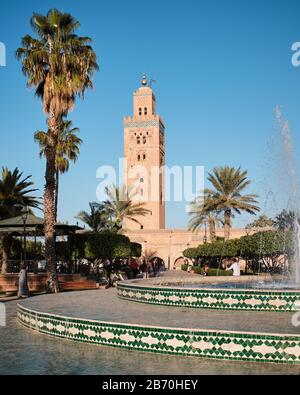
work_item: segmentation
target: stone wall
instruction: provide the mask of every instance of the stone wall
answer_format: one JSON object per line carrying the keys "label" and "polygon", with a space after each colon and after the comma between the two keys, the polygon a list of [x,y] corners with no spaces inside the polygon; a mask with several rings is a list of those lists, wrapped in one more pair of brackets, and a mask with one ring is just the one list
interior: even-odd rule
{"label": "stone wall", "polygon": [[[166,268],[171,270],[180,268],[181,262],[178,260],[183,257],[183,251],[187,249],[196,247],[203,243],[205,235],[204,229],[196,233],[185,230],[177,230],[163,229],[161,230],[147,230],[127,231],[126,235],[129,237],[132,242],[138,242],[143,246],[142,255],[147,257],[147,259],[151,259],[157,257],[164,261]],[[231,229],[231,239],[235,239],[249,234],[249,230],[241,229]],[[224,233],[223,229],[217,229],[217,236],[223,237]]]}

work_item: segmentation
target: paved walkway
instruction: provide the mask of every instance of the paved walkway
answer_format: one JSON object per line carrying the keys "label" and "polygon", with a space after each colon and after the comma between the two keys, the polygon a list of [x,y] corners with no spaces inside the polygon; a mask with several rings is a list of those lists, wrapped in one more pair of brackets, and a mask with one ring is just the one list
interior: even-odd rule
{"label": "paved walkway", "polygon": [[[89,374],[96,375],[106,374],[113,375],[147,374],[152,375],[160,374],[173,375],[179,374],[188,375],[201,374],[205,375],[216,374],[241,374],[245,375],[256,374],[269,374],[276,375],[289,374],[300,375],[300,366],[292,365],[270,364],[212,360],[189,357],[182,357],[123,350],[108,347],[77,343],[66,340],[52,338],[25,328],[18,323],[16,317],[16,302],[6,303],[7,309],[7,327],[0,329],[0,342],[1,346],[0,357],[0,375],[7,374],[44,374],[85,375]],[[84,292],[79,294],[63,294],[58,297],[53,296],[46,298],[39,297],[39,302],[45,305],[48,298],[48,304],[65,298],[76,304],[76,300],[86,297],[90,306],[94,304],[93,298],[96,292]],[[113,296],[110,291],[106,293],[101,290],[97,299],[97,304],[103,297],[106,302],[109,296]],[[114,300],[110,300],[109,306],[112,312],[118,303]],[[37,298],[32,298],[31,302],[39,305]],[[141,308],[147,306],[140,304]]]}
{"label": "paved walkway", "polygon": [[177,307],[161,306],[151,305],[122,300],[117,298],[117,293],[115,289],[65,293],[54,295],[44,295],[31,298],[21,302],[22,305],[37,311],[79,318],[86,318],[94,320],[145,325],[200,329],[207,329],[269,333],[300,334],[300,328],[293,327],[291,320],[293,313],[230,311],[193,309]]}

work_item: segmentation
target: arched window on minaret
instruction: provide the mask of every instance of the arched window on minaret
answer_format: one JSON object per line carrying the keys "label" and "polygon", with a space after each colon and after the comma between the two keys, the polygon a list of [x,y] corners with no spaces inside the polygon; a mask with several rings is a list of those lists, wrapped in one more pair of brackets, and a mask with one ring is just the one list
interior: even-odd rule
{"label": "arched window on minaret", "polygon": [[140,144],[141,140],[139,136],[137,138],[137,144]]}
{"label": "arched window on minaret", "polygon": [[146,106],[144,109],[144,115],[147,115],[148,111]]}
{"label": "arched window on minaret", "polygon": [[141,117],[142,113],[142,108],[140,106],[139,110],[139,114]]}
{"label": "arched window on minaret", "polygon": [[138,161],[142,160],[141,159],[141,157],[142,156],[138,155]]}
{"label": "arched window on minaret", "polygon": [[147,140],[146,136],[143,136],[143,144],[146,144]]}

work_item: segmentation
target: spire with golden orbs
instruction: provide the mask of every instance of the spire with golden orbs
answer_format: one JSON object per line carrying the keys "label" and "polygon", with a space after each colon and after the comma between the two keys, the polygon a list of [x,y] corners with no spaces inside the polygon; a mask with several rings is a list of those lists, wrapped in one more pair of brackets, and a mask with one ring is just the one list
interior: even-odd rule
{"label": "spire with golden orbs", "polygon": [[145,73],[144,73],[142,77],[142,86],[147,86],[147,77]]}

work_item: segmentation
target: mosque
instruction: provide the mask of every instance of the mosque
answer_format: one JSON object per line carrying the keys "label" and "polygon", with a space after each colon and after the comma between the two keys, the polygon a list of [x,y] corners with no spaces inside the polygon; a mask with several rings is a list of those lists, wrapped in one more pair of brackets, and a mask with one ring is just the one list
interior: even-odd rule
{"label": "mosque", "polygon": [[[165,127],[163,119],[156,113],[156,98],[151,86],[149,86],[146,76],[143,76],[141,85],[133,95],[133,116],[124,117],[124,156],[126,165],[124,170],[125,174],[124,179],[128,190],[134,191],[135,199],[144,203],[145,208],[149,210],[149,214],[137,218],[138,222],[126,221],[125,226],[126,234],[132,241],[140,243],[143,248],[142,254],[149,260],[158,258],[164,262],[166,269],[180,269],[184,260],[183,251],[189,248],[195,247],[207,241],[206,229],[195,232],[183,229],[166,229],[165,222]],[[238,238],[247,234],[245,229],[231,229],[231,238]],[[223,229],[217,229],[217,236],[223,236]]]}

